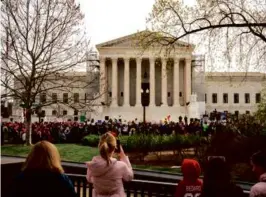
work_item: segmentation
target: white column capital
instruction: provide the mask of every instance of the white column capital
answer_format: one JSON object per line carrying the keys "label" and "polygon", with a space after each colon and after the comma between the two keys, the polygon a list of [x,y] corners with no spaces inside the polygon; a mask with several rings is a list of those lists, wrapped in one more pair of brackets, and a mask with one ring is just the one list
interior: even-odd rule
{"label": "white column capital", "polygon": [[117,62],[118,61],[118,57],[112,57],[111,60],[113,62]]}
{"label": "white column capital", "polygon": [[105,61],[107,57],[105,56],[100,56],[99,58],[100,62]]}
{"label": "white column capital", "polygon": [[157,58],[152,56],[147,58],[149,58],[149,61],[155,61],[156,59]]}
{"label": "white column capital", "polygon": [[141,65],[142,59],[141,57],[136,57],[138,58],[135,58],[136,60],[137,65],[139,62]]}
{"label": "white column capital", "polygon": [[126,63],[127,60],[129,62],[131,58],[129,57],[123,57],[123,59]]}
{"label": "white column capital", "polygon": [[173,60],[174,58],[174,63],[180,63],[178,62],[182,59],[179,57],[174,57]]}

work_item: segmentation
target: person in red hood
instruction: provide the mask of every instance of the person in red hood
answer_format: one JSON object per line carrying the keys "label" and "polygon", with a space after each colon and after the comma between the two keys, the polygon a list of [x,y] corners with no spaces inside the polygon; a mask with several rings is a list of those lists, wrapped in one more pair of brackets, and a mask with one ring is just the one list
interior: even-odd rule
{"label": "person in red hood", "polygon": [[196,160],[190,159],[184,159],[182,164],[181,168],[183,175],[183,180],[178,183],[175,194],[175,197],[196,197],[200,196],[202,188],[203,183],[202,182],[199,178],[201,171],[200,165],[199,164]]}

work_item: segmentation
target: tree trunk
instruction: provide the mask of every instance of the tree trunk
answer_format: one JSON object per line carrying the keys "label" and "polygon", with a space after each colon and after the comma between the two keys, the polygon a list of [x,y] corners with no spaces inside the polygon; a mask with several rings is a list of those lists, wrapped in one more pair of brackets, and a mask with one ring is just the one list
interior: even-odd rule
{"label": "tree trunk", "polygon": [[25,117],[26,125],[26,143],[27,145],[31,145],[32,143],[32,130],[31,115],[31,109],[26,109],[26,119]]}

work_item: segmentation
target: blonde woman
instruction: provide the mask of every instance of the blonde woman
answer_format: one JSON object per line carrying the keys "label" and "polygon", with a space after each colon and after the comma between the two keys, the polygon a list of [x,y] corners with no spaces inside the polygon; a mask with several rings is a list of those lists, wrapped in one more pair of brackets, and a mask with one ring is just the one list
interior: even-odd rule
{"label": "blonde woman", "polygon": [[130,163],[128,158],[125,154],[123,150],[122,146],[120,146],[120,151],[119,155],[120,157],[120,161],[112,157],[116,148],[117,144],[116,138],[109,132],[108,132],[101,136],[99,144],[99,148],[100,156],[93,157],[92,161],[87,163],[87,181],[93,183],[94,188],[93,193],[93,197],[111,196],[114,197],[123,197],[125,196],[123,184],[123,180],[125,181],[129,181],[133,179],[133,171]]}
{"label": "blonde woman", "polygon": [[25,162],[22,168],[22,171],[19,175],[15,180],[12,190],[12,196],[15,197],[27,196],[28,197],[60,197],[58,196],[67,197],[73,197],[77,195],[72,184],[70,180],[64,173],[63,169],[61,165],[60,157],[59,153],[57,149],[54,145],[47,141],[41,141],[34,145]]}

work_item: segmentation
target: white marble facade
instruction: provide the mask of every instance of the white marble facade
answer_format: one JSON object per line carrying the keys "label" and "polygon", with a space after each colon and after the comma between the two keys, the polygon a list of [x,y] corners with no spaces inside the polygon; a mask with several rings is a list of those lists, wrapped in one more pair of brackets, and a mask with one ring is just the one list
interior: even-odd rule
{"label": "white marble facade", "polygon": [[104,119],[106,115],[112,118],[123,119],[128,121],[137,119],[142,121],[143,117],[142,93],[145,90],[149,97],[149,104],[146,108],[146,121],[159,121],[170,115],[172,120],[178,120],[179,115],[193,117],[189,114],[189,110],[187,105],[190,101],[191,91],[191,65],[192,53],[194,46],[181,42],[176,44],[176,49],[167,55],[159,47],[143,51],[141,47],[132,46],[135,34],[97,45],[100,57],[100,89],[102,108],[96,119]]}

